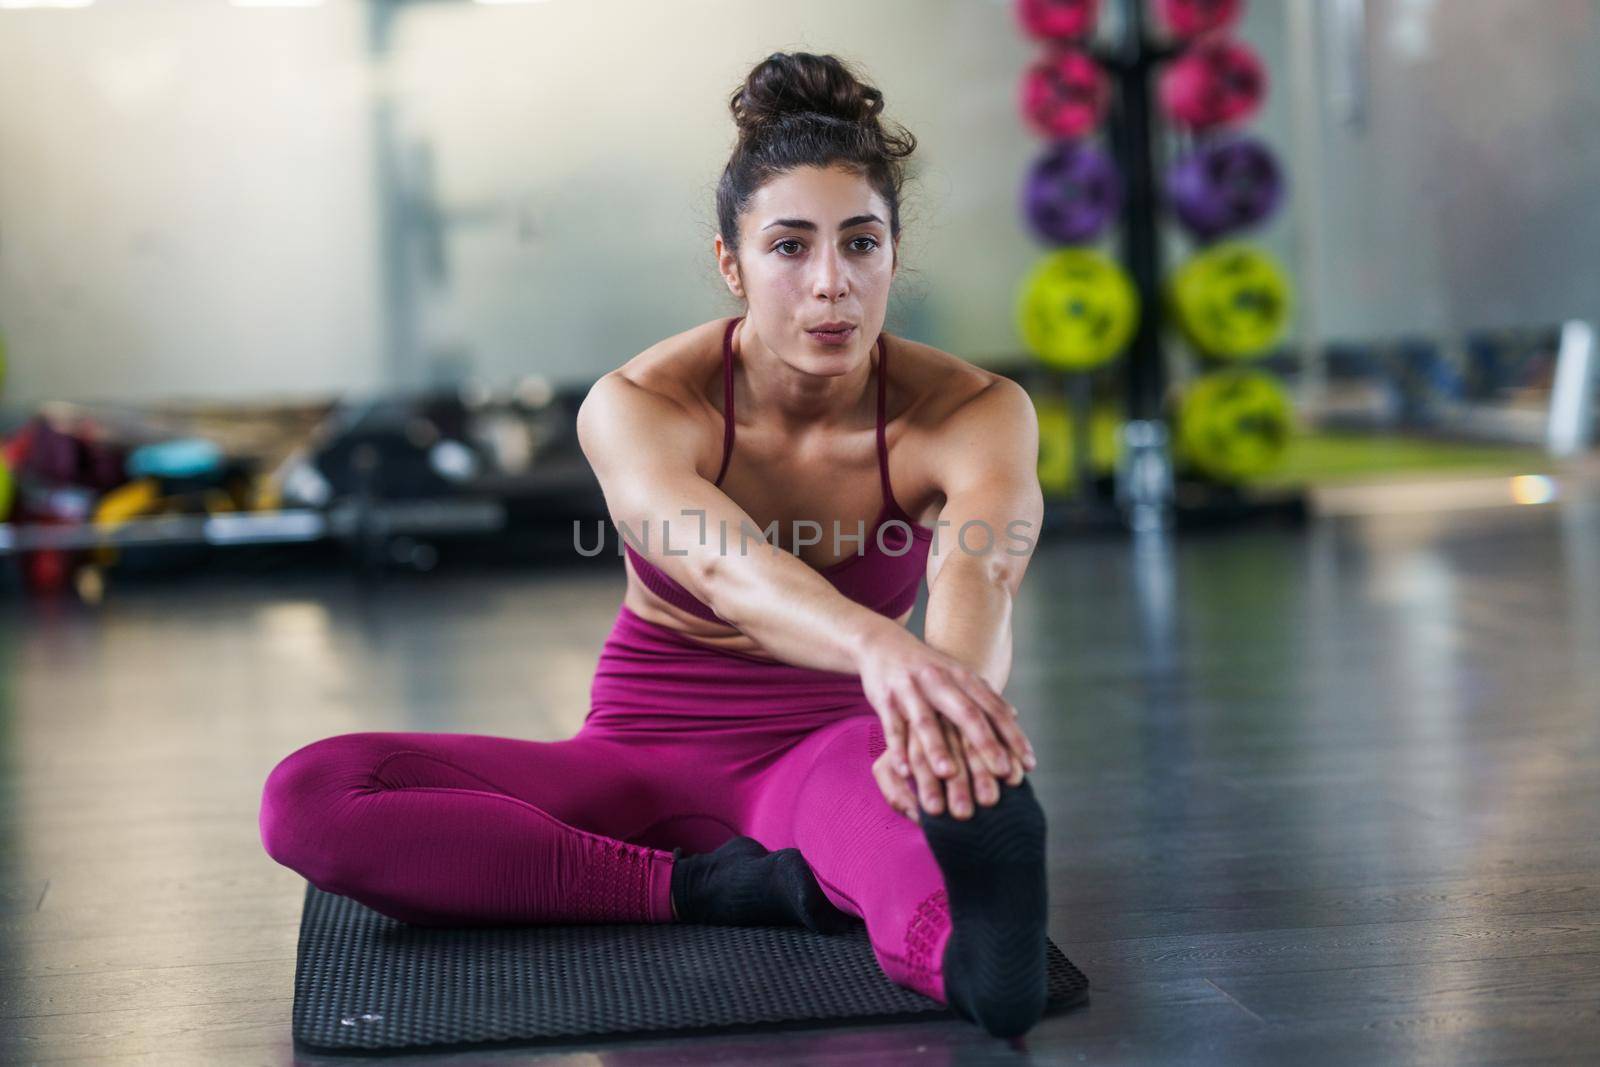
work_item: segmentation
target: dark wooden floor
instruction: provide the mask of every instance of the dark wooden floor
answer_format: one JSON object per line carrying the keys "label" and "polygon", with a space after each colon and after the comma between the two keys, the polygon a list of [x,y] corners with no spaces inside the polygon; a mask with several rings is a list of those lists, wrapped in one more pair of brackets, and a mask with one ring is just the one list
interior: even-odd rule
{"label": "dark wooden floor", "polygon": [[[1579,499],[1559,506],[1329,521],[1301,531],[1266,530],[1188,537],[1166,552],[1115,541],[1046,543],[1026,581],[1011,689],[1042,760],[1034,779],[1050,814],[1052,937],[1092,977],[1092,1005],[1041,1024],[1018,1051],[959,1021],[563,1048],[547,1060],[589,1064],[990,1062],[1296,1064],[1596,1062],[1600,1030],[1600,502]],[[255,824],[261,782],[276,760],[312,738],[359,729],[431,729],[563,738],[578,728],[597,651],[621,592],[620,570],[568,574],[486,573],[402,579],[368,594],[342,575],[117,588],[100,608],[0,606],[0,1062],[290,1063],[290,995],[302,881],[261,852]],[[500,1063],[540,1058],[522,1049],[427,1062]]]}

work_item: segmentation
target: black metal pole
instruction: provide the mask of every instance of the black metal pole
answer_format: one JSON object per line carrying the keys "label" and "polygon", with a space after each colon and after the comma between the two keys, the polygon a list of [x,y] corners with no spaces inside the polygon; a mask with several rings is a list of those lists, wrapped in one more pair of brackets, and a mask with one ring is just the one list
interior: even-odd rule
{"label": "black metal pole", "polygon": [[1121,0],[1123,36],[1116,51],[1116,61],[1109,65],[1117,86],[1111,124],[1113,147],[1124,179],[1126,199],[1122,218],[1122,255],[1140,300],[1139,320],[1126,365],[1128,413],[1130,420],[1147,420],[1160,418],[1166,371],[1161,347],[1162,291],[1154,149],[1155,130],[1150,89],[1153,67],[1167,58],[1164,50],[1153,48],[1145,32],[1144,0]]}

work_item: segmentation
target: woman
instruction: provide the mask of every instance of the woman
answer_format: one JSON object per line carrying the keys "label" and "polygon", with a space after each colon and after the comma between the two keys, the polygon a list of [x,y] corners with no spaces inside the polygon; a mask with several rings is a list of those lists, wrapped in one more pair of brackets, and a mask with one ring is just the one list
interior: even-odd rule
{"label": "woman", "polygon": [[[775,53],[754,68],[729,104],[741,134],[717,190],[719,270],[746,313],[705,324],[655,345],[597,382],[578,413],[578,433],[626,545],[627,591],[596,667],[590,712],[577,736],[552,743],[462,734],[362,733],[326,738],[289,755],[267,780],[260,824],[267,852],[314,883],[403,921],[430,924],[676,920],[736,924],[799,923],[827,933],[858,916],[888,978],[943,1002],[996,1035],[1016,1036],[1036,1023],[1045,1002],[1044,817],[1023,774],[1035,763],[1012,706],[999,696],[1010,668],[1010,608],[1042,514],[1033,405],[1020,386],[939,351],[881,333],[898,253],[902,164],[916,142],[881,125],[882,97],[832,56]],[[924,572],[930,581],[924,641],[905,630]]]}

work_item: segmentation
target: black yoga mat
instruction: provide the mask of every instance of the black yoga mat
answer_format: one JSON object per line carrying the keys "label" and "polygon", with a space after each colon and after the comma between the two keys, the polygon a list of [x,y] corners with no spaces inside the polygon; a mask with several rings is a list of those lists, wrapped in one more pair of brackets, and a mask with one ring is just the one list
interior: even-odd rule
{"label": "black yoga mat", "polygon": [[[307,1048],[347,1052],[503,1041],[530,1042],[593,1035],[631,1036],[824,1020],[861,1021],[955,1017],[941,1003],[888,981],[872,954],[863,923],[829,937],[797,927],[726,927],[681,923],[435,928],[411,926],[308,884],[299,939],[293,1009],[293,1037]],[[1049,944],[1049,1014],[1088,999],[1088,980],[1053,944]]]}

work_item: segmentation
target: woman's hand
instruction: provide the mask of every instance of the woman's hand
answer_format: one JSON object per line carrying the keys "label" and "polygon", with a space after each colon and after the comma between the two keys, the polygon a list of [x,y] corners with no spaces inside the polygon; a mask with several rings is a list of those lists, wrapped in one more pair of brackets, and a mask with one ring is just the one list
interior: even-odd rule
{"label": "woman's hand", "polygon": [[[1018,723],[1016,709],[996,693],[981,676],[956,659],[933,648],[895,623],[863,641],[858,658],[858,670],[865,694],[882,722],[886,745],[883,763],[902,779],[916,774],[910,741],[915,738],[918,757],[935,780],[970,782],[969,767],[992,785],[995,778],[1020,781],[1021,772],[1035,768],[1034,754]],[[885,796],[898,807],[897,798],[885,789]]]}
{"label": "woman's hand", "polygon": [[[959,820],[974,815],[973,794],[981,806],[991,806],[999,800],[999,782],[972,756],[971,745],[947,719],[941,726],[948,744],[955,753],[960,772],[947,782],[933,773],[919,739],[913,736],[908,745],[908,757],[913,773],[915,787],[894,769],[889,752],[885,751],[873,764],[872,769],[881,791],[892,806],[914,822],[918,821],[918,796],[923,808],[933,814],[939,814],[946,806],[946,792],[950,813]],[[1012,774],[1005,779],[1008,785],[1018,786],[1024,778],[1023,763],[1012,760]]]}

